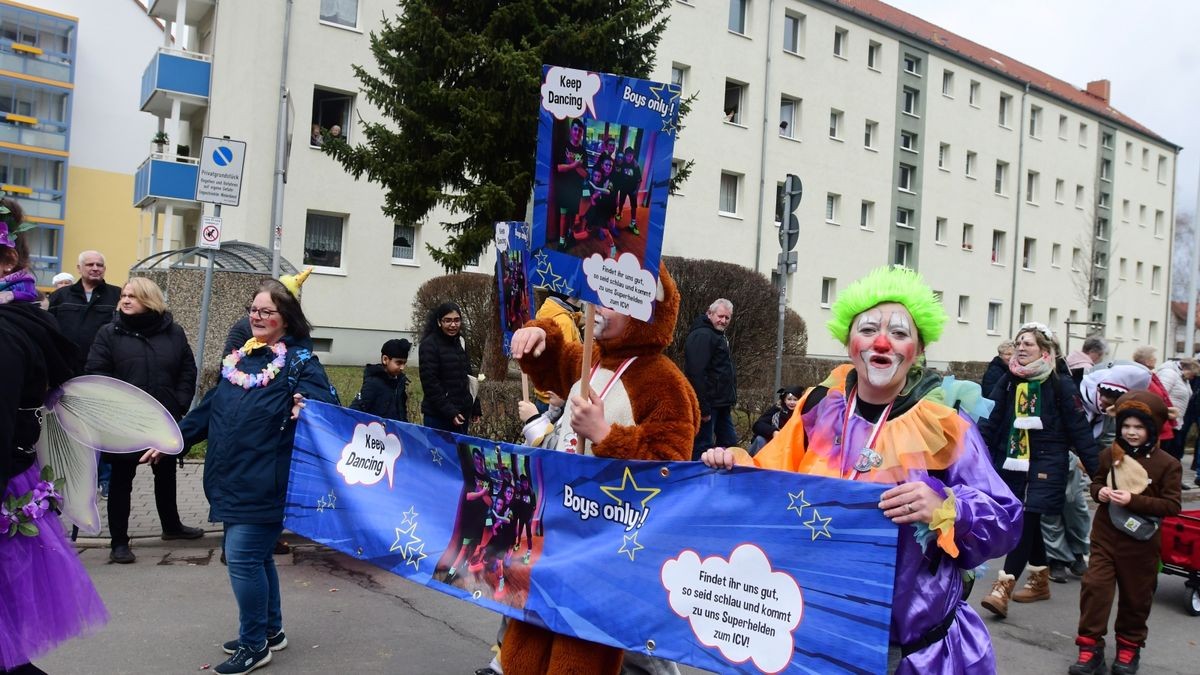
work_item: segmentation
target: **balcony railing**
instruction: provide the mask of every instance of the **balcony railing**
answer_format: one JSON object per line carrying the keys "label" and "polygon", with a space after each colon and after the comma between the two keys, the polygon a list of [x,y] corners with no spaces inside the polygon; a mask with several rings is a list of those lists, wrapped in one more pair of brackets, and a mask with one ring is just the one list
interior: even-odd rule
{"label": "balcony railing", "polygon": [[192,107],[206,104],[210,89],[211,73],[211,57],[204,54],[164,48],[160,48],[151,59],[143,74],[141,87],[140,110],[162,116],[170,113],[170,96],[177,96]]}
{"label": "balcony railing", "polygon": [[172,200],[199,203],[195,201],[199,166],[196,158],[170,156],[158,153],[154,153],[138,167],[135,177],[135,190],[133,202],[135,207],[142,207],[156,199]]}
{"label": "balcony railing", "polygon": [[59,82],[71,83],[73,79],[71,62],[67,54],[39,49],[30,50],[26,45],[15,43],[10,39],[0,38],[0,69],[21,73]]}
{"label": "balcony railing", "polygon": [[60,122],[54,122],[10,114],[0,113],[0,141],[39,148],[65,151],[67,147],[67,136],[68,124]]}
{"label": "balcony railing", "polygon": [[65,193],[60,190],[0,183],[0,192],[11,195],[18,199],[26,216],[61,220],[65,218]]}

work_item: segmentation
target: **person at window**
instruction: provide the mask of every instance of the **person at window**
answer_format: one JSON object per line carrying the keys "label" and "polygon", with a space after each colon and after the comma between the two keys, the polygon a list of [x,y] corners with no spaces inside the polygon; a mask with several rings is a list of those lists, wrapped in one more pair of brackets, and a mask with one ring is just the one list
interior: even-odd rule
{"label": "person at window", "polygon": [[466,351],[461,309],[455,303],[447,302],[434,308],[428,315],[418,350],[418,368],[424,396],[421,407],[424,427],[466,434],[470,425],[481,417],[479,402],[471,391],[471,364]]}
{"label": "person at window", "polygon": [[317,147],[323,146],[324,140],[322,127],[318,123],[313,123],[311,127],[310,145]]}

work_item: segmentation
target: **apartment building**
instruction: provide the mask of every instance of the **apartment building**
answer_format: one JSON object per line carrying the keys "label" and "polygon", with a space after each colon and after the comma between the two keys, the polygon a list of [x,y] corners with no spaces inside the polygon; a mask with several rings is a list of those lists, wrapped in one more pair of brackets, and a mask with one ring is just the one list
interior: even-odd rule
{"label": "apartment building", "polygon": [[[1092,82],[1085,91],[879,2],[863,0],[680,0],[673,4],[654,75],[698,96],[675,150],[678,161],[695,160],[692,178],[668,206],[665,254],[720,258],[770,274],[776,265],[779,192],[788,172],[804,181],[798,271],[789,278],[789,304],[809,321],[811,354],[836,355],[841,348],[821,329],[838,290],[877,265],[896,263],[919,269],[943,296],[952,323],[930,356],[934,362],[990,358],[992,347],[1024,320],[1043,320],[1061,331],[1068,320],[1098,322],[1126,355],[1125,342],[1165,345],[1174,175],[1177,147],[1110,107],[1108,84]],[[397,6],[385,0],[298,0],[288,3],[155,0],[148,8],[176,37],[144,71],[142,105],[185,150],[168,145],[143,163],[134,200],[156,227],[143,233],[143,252],[193,246],[198,219],[213,209],[194,200],[194,157],[204,134],[248,142],[240,207],[223,209],[225,239],[270,243],[280,92],[287,91],[287,158],[279,249],[290,262],[316,268],[304,291],[322,358],[337,363],[372,361],[383,338],[412,328],[411,297],[420,283],[442,272],[423,251],[446,241],[436,212],[423,223],[394,223],[382,215],[383,192],[377,184],[355,180],[321,152],[311,131],[336,127],[353,142],[362,122],[381,121],[378,111],[359,94],[353,64],[375,70],[368,37]],[[158,82],[165,72],[179,76],[172,85]]]}

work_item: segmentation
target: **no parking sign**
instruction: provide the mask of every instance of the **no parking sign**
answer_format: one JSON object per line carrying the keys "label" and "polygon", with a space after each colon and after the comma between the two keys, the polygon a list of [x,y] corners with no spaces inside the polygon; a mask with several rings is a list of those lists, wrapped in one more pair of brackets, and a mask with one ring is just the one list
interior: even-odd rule
{"label": "no parking sign", "polygon": [[229,206],[239,206],[240,191],[246,146],[246,142],[206,136],[203,141],[200,159],[196,197],[196,201]]}

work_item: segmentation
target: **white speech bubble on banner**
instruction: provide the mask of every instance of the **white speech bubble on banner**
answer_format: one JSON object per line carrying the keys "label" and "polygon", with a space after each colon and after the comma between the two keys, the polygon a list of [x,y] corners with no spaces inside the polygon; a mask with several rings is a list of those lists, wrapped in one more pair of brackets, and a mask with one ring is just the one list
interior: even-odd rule
{"label": "white speech bubble on banner", "polygon": [[553,66],[548,71],[541,88],[542,106],[558,120],[580,117],[586,109],[595,117],[596,113],[594,99],[601,87],[601,80],[598,74],[582,70]]}
{"label": "white speech bubble on banner", "polygon": [[765,673],[777,673],[786,668],[793,654],[794,642],[792,633],[799,625],[803,611],[802,593],[794,578],[784,572],[775,572],[762,549],[752,544],[743,544],[734,549],[728,560],[715,556],[701,560],[695,552],[688,550],[664,563],[660,573],[661,581],[668,591],[670,606],[677,615],[686,619],[700,642],[706,646],[717,648],[727,660],[738,664],[752,659],[756,667]]}
{"label": "white speech bubble on banner", "polygon": [[509,235],[509,222],[498,222],[495,226],[494,244],[500,253],[504,253],[508,251]]}
{"label": "white speech bubble on banner", "polygon": [[348,485],[375,485],[386,473],[390,489],[394,483],[394,466],[402,451],[401,443],[398,437],[387,432],[384,426],[378,422],[372,422],[368,424],[356,424],[351,442],[344,447],[336,467]]}
{"label": "white speech bubble on banner", "polygon": [[654,275],[648,270],[643,269],[637,257],[631,253],[621,253],[619,259],[605,258],[595,253],[582,263],[588,285],[595,291],[602,305],[620,313],[628,315],[643,321],[650,321],[657,287]]}

